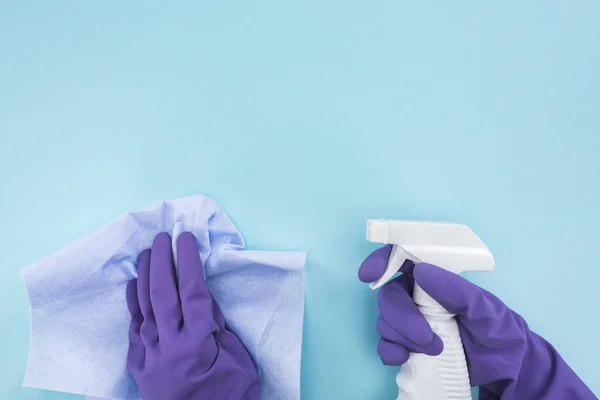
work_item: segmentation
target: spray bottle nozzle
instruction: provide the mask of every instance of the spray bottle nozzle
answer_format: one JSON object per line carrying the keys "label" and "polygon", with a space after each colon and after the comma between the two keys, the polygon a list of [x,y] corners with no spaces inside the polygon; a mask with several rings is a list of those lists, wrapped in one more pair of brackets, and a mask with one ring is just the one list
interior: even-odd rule
{"label": "spray bottle nozzle", "polygon": [[369,286],[373,289],[377,289],[392,278],[407,259],[417,262],[425,261],[458,274],[467,271],[489,271],[493,269],[495,264],[494,258],[491,252],[473,231],[464,225],[452,223],[428,222],[393,220],[368,220],[367,225],[367,240],[373,242],[394,245],[392,249],[386,270],[380,279]]}

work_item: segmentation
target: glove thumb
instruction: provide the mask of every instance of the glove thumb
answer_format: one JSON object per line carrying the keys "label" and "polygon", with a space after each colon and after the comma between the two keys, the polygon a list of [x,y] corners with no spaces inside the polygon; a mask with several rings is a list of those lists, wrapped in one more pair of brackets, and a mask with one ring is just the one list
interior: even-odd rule
{"label": "glove thumb", "polygon": [[415,281],[420,287],[445,308],[449,312],[459,315],[468,315],[470,307],[482,293],[480,288],[458,275],[431,264],[424,263],[420,263],[415,266],[413,274]]}

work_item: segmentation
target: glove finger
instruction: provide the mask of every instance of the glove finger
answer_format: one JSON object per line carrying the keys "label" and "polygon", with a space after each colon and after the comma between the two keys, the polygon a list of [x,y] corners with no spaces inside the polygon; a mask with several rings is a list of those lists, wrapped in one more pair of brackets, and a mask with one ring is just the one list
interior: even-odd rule
{"label": "glove finger", "polygon": [[483,293],[481,289],[455,273],[450,272],[431,264],[421,263],[414,268],[414,276],[416,283],[447,310],[452,313],[465,316],[469,315],[471,307],[477,303]]}
{"label": "glove finger", "polygon": [[126,290],[126,300],[129,312],[133,322],[136,322],[139,326],[143,320],[143,316],[140,307],[138,299],[137,284],[138,284],[137,279],[132,279],[127,283]]}
{"label": "glove finger", "polygon": [[401,335],[413,343],[419,346],[426,346],[430,344],[434,338],[434,334],[430,326],[421,313],[420,313],[409,294],[411,277],[402,275],[382,286],[378,293],[378,308],[380,313],[389,324]]}
{"label": "glove finger", "polygon": [[141,338],[146,347],[150,347],[154,345],[159,341],[155,317],[150,298],[150,266],[151,250],[145,250],[139,255],[138,266],[138,274],[137,285],[138,299],[143,319],[140,329]]}
{"label": "glove finger", "polygon": [[399,344],[393,343],[382,338],[378,343],[377,350],[378,354],[384,365],[393,366],[399,366],[405,364],[408,360],[410,353],[406,348]]}
{"label": "glove finger", "polygon": [[374,251],[365,258],[359,269],[358,276],[361,281],[367,283],[373,282],[379,279],[383,274],[386,268],[391,250],[391,245],[386,245]]}
{"label": "glove finger", "polygon": [[433,356],[439,355],[443,350],[443,343],[440,337],[434,333],[432,342],[425,346],[417,345],[406,338],[392,327],[382,316],[380,316],[376,326],[378,332],[382,338],[390,342],[401,345],[409,351],[413,353],[421,353]]}
{"label": "glove finger", "polygon": [[[390,244],[380,248],[371,253],[363,262],[360,267],[358,272],[359,278],[362,282],[368,283],[377,281],[384,273],[386,269],[392,248]],[[405,261],[398,271],[408,276],[412,276],[412,271],[414,268],[414,263],[410,260],[405,260]]]}
{"label": "glove finger", "polygon": [[184,318],[184,324],[193,323],[199,319],[212,318],[213,306],[213,300],[206,283],[203,266],[200,257],[197,245],[196,238],[190,232],[184,232],[177,238],[177,262],[179,273],[179,290]]}
{"label": "glove finger", "polygon": [[194,235],[189,232],[184,232],[177,238],[177,264],[179,272],[179,291],[183,316],[183,325],[185,329],[189,329],[198,340],[199,346],[202,353],[200,359],[211,365],[218,353],[218,347],[214,337],[219,328],[214,319],[214,307],[215,303],[210,293],[205,279],[203,266],[200,258],[197,241]]}
{"label": "glove finger", "polygon": [[182,315],[179,296],[177,286],[176,273],[173,255],[171,238],[168,234],[163,232],[158,234],[153,241],[150,264],[150,294],[152,306],[156,320],[157,328],[159,336],[166,338],[168,334],[179,330],[182,322]]}
{"label": "glove finger", "polygon": [[143,364],[145,356],[145,350],[140,333],[141,325],[143,321],[143,317],[139,306],[137,288],[137,280],[135,279],[128,282],[126,289],[126,298],[129,311],[131,315],[129,334],[129,344],[127,364],[130,371],[141,368]]}

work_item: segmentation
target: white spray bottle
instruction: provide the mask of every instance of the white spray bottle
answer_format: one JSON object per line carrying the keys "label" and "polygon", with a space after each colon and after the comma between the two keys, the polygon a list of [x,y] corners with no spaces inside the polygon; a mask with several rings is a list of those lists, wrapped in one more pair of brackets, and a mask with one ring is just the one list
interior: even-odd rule
{"label": "white spray bottle", "polygon": [[[417,262],[426,262],[458,274],[467,271],[491,271],[494,267],[494,256],[474,232],[462,224],[388,220],[369,220],[367,224],[367,241],[393,245],[386,270],[380,279],[370,285],[371,289],[377,289],[391,279],[407,259]],[[449,312],[417,285],[414,286],[413,299],[435,333],[439,335],[444,344],[444,351],[438,356],[431,356],[413,353],[406,364],[402,366],[396,378],[399,391],[398,399],[407,400],[422,400],[426,399],[439,400],[468,400],[472,399],[467,365],[458,326],[453,314]]]}

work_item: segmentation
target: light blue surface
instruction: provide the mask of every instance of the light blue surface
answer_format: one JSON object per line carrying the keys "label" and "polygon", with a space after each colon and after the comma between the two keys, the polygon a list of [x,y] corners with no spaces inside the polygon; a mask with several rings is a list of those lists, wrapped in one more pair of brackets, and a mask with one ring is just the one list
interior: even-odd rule
{"label": "light blue surface", "polygon": [[472,226],[497,257],[497,271],[469,277],[498,295],[526,317],[532,328],[548,338],[594,391],[600,394],[598,292],[600,248],[600,77],[600,4],[590,0],[576,3],[551,1],[488,3],[310,1],[306,2],[180,2],[176,5],[116,2],[2,2],[0,8],[0,183],[2,190],[0,251],[0,399],[66,399],[72,397],[19,388],[27,356],[29,321],[26,295],[18,273],[19,269],[124,213],[169,198],[198,193],[210,195],[220,202],[238,225],[251,248],[308,251],[307,292],[303,363],[303,399],[388,399],[394,395],[394,369],[381,366],[376,356],[375,295],[355,278],[359,263],[375,247],[364,240],[366,218],[388,217],[458,221]]}
{"label": "light blue surface", "polygon": [[[298,252],[246,251],[243,237],[223,209],[212,199],[197,195],[160,202],[144,209],[126,213],[107,224],[22,270],[22,276],[28,290],[31,307],[31,344],[24,384],[29,387],[114,399],[141,399],[135,383],[125,368],[127,358],[130,317],[125,300],[127,282],[138,275],[135,266],[141,252],[151,247],[154,237],[161,232],[166,232],[176,239],[183,231],[191,232],[196,238],[209,289],[221,309],[230,329],[238,336],[258,366],[261,379],[260,400],[298,400],[300,393],[300,381],[305,277],[305,253]],[[177,249],[174,244],[173,252],[177,258]]]}

